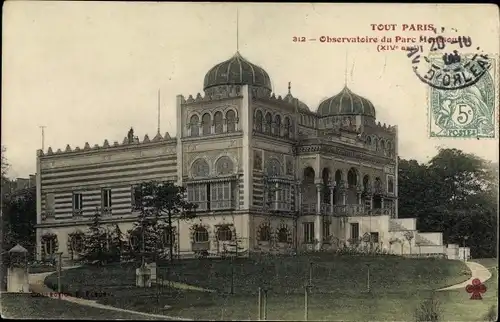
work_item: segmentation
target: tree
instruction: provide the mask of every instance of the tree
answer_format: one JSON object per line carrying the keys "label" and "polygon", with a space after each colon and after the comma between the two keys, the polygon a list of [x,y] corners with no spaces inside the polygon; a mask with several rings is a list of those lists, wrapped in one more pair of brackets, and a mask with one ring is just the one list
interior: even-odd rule
{"label": "tree", "polygon": [[107,238],[107,234],[105,230],[101,224],[101,214],[97,208],[91,223],[84,237],[84,242],[82,258],[83,259],[88,262],[95,263],[99,265],[103,263],[106,259],[107,252],[106,245]]}
{"label": "tree", "polygon": [[33,188],[28,188],[18,192],[14,195],[4,196],[2,202],[2,236],[3,250],[7,250],[14,246],[18,243],[24,246],[28,250],[30,255],[34,255],[36,248],[36,236],[34,226],[36,223],[36,190]]}
{"label": "tree", "polygon": [[497,208],[496,200],[498,192],[498,167],[472,154],[468,154],[456,149],[440,149],[437,155],[426,164],[420,164],[414,160],[399,160],[399,211],[400,217],[417,217],[418,229],[422,231],[437,232],[443,232],[444,240],[448,243],[456,243],[463,244],[465,236],[469,237],[469,245],[473,256],[494,256],[496,252],[496,243],[491,243],[491,240],[496,240]]}
{"label": "tree", "polygon": [[3,180],[7,178],[7,173],[10,166],[8,162],[5,154],[6,152],[6,147],[2,145],[1,148],[1,173],[2,183],[3,185]]}
{"label": "tree", "polygon": [[142,248],[146,251],[150,249],[155,253],[161,243],[161,236],[166,227],[171,241],[169,244],[169,258],[172,263],[173,259],[173,241],[174,239],[172,225],[173,219],[177,218],[181,220],[195,218],[195,205],[186,201],[185,196],[186,189],[169,181],[165,182],[152,181],[141,184],[135,193],[139,194],[138,199],[142,201],[140,205],[140,214],[136,223],[135,231],[144,232],[143,236],[144,242],[140,242]]}
{"label": "tree", "polygon": [[111,232],[111,236],[110,251],[113,261],[119,261],[123,252],[124,245],[123,244],[123,234],[120,228],[119,228],[118,224],[116,224],[113,231]]}

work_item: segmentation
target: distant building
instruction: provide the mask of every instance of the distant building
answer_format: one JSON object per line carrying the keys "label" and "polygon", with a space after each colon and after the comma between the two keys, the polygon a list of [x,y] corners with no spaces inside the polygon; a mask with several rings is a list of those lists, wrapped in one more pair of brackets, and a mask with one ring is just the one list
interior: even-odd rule
{"label": "distant building", "polygon": [[18,178],[14,180],[7,180],[2,183],[2,194],[8,196],[15,195],[26,189],[33,188],[37,187],[36,186],[36,175],[29,175],[29,178]]}
{"label": "distant building", "polygon": [[398,131],[396,126],[388,126],[376,121],[375,104],[346,88],[320,103],[316,112],[292,95],[291,86],[284,97],[272,93],[270,77],[264,69],[249,62],[237,52],[233,57],[212,67],[204,77],[204,93],[186,97],[177,95],[177,137],[157,133],[152,139],[146,134],[141,141],[130,130],[122,143],[105,140],[101,146],[67,147],[63,150],[38,151],[37,164],[37,240],[39,257],[61,251],[66,256],[74,256],[73,249],[79,247],[71,238],[79,232],[84,232],[97,208],[102,212],[104,224],[118,224],[124,232],[132,228],[138,213],[137,185],[148,180],[170,180],[186,187],[188,199],[198,205],[198,216],[195,220],[174,222],[176,235],[164,239],[173,242],[176,253],[191,253],[202,250],[217,255],[234,246],[236,240],[245,252],[272,251],[309,251],[335,248],[369,241],[396,254],[446,255],[441,233],[421,233],[416,230],[416,219],[398,219],[398,163]]}

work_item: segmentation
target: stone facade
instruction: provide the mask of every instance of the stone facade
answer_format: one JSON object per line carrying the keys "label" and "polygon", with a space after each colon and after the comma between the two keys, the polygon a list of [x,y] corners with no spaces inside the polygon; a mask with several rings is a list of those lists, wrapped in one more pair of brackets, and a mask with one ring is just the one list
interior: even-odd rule
{"label": "stone facade", "polygon": [[[177,96],[177,137],[158,134],[151,140],[147,134],[141,141],[131,130],[121,143],[104,141],[103,145],[73,149],[68,145],[64,151],[37,151],[37,235],[39,256],[58,250],[70,257],[72,243],[69,236],[85,229],[96,209],[103,212],[105,224],[119,225],[122,231],[130,229],[137,212],[134,206],[134,185],[147,180],[170,180],[186,187],[188,199],[198,205],[197,219],[175,222],[176,232],[175,250],[180,254],[190,254],[201,249],[216,255],[232,247],[247,253],[253,251],[277,251],[333,249],[342,245],[356,243],[367,234],[383,248],[391,249],[394,239],[402,240],[401,254],[406,254],[416,240],[402,237],[407,230],[418,236],[414,225],[398,220],[397,205],[397,141],[397,127],[375,122],[375,110],[372,103],[346,89],[333,97],[316,113],[289,92],[284,98],[271,93],[267,84],[268,74],[257,76],[251,73],[266,73],[262,68],[255,68],[238,53],[230,61],[239,63],[240,69],[231,69],[235,74],[229,78],[220,67],[211,69],[205,78],[204,94]],[[428,245],[441,246],[443,241],[423,236]]]}

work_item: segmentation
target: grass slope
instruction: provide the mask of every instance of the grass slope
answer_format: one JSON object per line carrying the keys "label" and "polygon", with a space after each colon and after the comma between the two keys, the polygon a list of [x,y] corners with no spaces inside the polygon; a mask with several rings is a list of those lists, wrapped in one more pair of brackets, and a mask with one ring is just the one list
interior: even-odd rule
{"label": "grass slope", "polygon": [[[171,280],[218,291],[214,293],[158,288],[143,289],[135,287],[135,265],[115,265],[103,267],[83,267],[63,272],[62,281],[64,291],[71,294],[84,291],[107,293],[105,297],[89,297],[103,303],[134,310],[139,310],[154,313],[164,313],[198,319],[257,319],[257,291],[259,286],[269,288],[267,304],[267,319],[293,320],[304,319],[304,284],[309,281],[310,265],[312,261],[312,292],[309,297],[309,319],[338,320],[411,320],[415,306],[433,290],[467,280],[471,276],[462,262],[437,259],[413,259],[390,256],[363,257],[359,256],[333,256],[329,253],[311,256],[243,259],[236,259],[232,265],[230,260],[187,260],[176,263],[167,275],[167,268],[158,269],[157,275],[167,277]],[[46,283],[54,288],[58,279],[55,274],[46,278]],[[367,294],[367,282],[368,268],[370,264],[370,276],[371,292]],[[232,270],[235,294],[227,295],[230,289]],[[167,311],[162,308],[166,305],[172,307]]]}

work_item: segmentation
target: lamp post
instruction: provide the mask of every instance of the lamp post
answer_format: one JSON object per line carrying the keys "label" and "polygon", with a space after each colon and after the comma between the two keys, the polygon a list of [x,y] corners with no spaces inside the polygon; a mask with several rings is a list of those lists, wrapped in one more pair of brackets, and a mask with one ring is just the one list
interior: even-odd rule
{"label": "lamp post", "polygon": [[58,287],[58,297],[60,300],[61,296],[61,279],[62,261],[62,252],[59,252],[55,255],[58,255],[57,273]]}
{"label": "lamp post", "polygon": [[466,241],[468,240],[468,236],[464,236],[463,239],[464,256],[464,261],[467,261],[466,254]]}
{"label": "lamp post", "polygon": [[369,294],[371,290],[370,285],[370,265],[369,263],[365,264],[367,265],[367,291]]}

